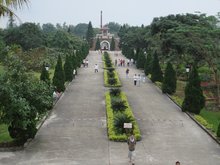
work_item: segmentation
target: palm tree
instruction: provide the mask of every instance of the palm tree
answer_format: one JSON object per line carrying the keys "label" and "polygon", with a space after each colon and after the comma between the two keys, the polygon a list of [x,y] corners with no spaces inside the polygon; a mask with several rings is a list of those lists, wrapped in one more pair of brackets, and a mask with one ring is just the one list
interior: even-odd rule
{"label": "palm tree", "polygon": [[24,4],[28,5],[26,4],[30,1],[28,0],[0,0],[0,16],[16,16],[17,18],[16,14],[10,9],[16,9],[21,8]]}

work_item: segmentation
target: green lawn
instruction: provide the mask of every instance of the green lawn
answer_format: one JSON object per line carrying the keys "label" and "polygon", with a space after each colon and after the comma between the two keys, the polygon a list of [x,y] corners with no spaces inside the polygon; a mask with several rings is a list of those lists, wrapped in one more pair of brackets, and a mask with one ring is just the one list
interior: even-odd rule
{"label": "green lawn", "polygon": [[5,142],[10,142],[14,140],[10,137],[10,136],[8,132],[8,128],[7,125],[3,124],[0,124],[0,143]]}
{"label": "green lawn", "polygon": [[200,112],[200,116],[202,116],[208,123],[213,125],[213,128],[216,134],[220,120],[220,111],[216,112],[212,111],[208,111],[205,109],[204,109]]}
{"label": "green lawn", "polygon": [[[51,81],[53,78],[55,69],[54,71],[54,69],[50,69],[49,71],[50,79]],[[34,72],[34,74],[37,78],[41,79],[40,78],[41,73],[39,72]]]}
{"label": "green lawn", "polygon": [[[220,111],[212,111],[208,110],[205,108],[203,109],[202,109],[199,115],[204,119],[205,119],[208,124],[211,125],[212,125],[212,128],[216,134],[220,120]],[[175,94],[171,96],[174,101],[181,106],[182,104],[182,102],[184,98],[184,91],[186,83],[187,82],[181,81],[177,81],[177,87],[176,92]]]}

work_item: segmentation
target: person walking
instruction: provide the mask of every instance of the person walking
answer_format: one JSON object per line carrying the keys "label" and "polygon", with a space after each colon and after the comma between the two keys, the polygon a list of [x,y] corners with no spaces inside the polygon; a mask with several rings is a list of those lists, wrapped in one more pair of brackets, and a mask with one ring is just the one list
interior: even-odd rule
{"label": "person walking", "polygon": [[140,74],[138,74],[137,79],[137,85],[140,86],[141,78]]}
{"label": "person walking", "polygon": [[115,66],[117,66],[117,59],[115,59]]}
{"label": "person walking", "polygon": [[129,69],[127,67],[126,72],[126,78],[130,77],[129,76]]}
{"label": "person walking", "polygon": [[86,62],[86,67],[88,67],[89,63],[88,59],[86,59],[85,64]]}
{"label": "person walking", "polygon": [[98,64],[95,64],[94,70],[95,69],[94,71],[96,72],[94,73],[98,72]]}
{"label": "person walking", "polygon": [[176,165],[180,165],[180,162],[178,161],[174,164]]}
{"label": "person walking", "polygon": [[133,164],[132,165],[136,164],[134,162],[135,156],[135,152],[136,140],[133,134],[128,138],[127,142],[128,146],[128,154],[129,162]]}
{"label": "person walking", "polygon": [[137,81],[137,75],[135,74],[133,78],[134,78],[134,84],[136,87]]}

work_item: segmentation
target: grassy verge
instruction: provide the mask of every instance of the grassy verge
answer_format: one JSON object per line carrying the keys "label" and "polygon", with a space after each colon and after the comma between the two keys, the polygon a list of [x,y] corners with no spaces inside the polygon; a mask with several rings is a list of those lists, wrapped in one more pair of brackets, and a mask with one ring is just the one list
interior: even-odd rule
{"label": "grassy verge", "polygon": [[[107,116],[108,134],[109,139],[115,141],[127,141],[127,137],[128,138],[126,134],[117,134],[114,125],[114,115],[113,110],[111,106],[111,99],[110,92],[106,92],[105,96],[106,106]],[[123,93],[121,93],[120,96],[123,99],[121,100],[125,100],[127,108],[126,109],[123,113],[124,113],[132,118],[133,132],[137,140],[140,140],[141,138],[141,136],[139,128],[137,123],[132,112],[132,110],[130,106],[129,105],[126,95]]]}
{"label": "grassy verge", "polygon": [[4,124],[0,124],[0,143],[1,143],[5,142],[3,143],[8,142],[12,142],[13,140],[10,136],[8,130],[8,126]]}
{"label": "grassy verge", "polygon": [[205,119],[208,124],[212,126],[211,129],[216,135],[218,127],[220,120],[220,112],[218,111],[219,112],[209,111],[205,109],[202,109],[201,113],[200,111],[200,116]]}

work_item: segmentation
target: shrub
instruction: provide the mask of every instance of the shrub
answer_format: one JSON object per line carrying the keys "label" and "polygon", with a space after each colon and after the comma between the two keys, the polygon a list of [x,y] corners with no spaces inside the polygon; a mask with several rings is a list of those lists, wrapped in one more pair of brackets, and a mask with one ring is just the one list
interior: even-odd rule
{"label": "shrub", "polygon": [[119,96],[119,95],[121,92],[120,88],[111,88],[110,91],[110,95],[113,96]]}
{"label": "shrub", "polygon": [[120,99],[113,99],[111,103],[111,108],[112,106],[113,111],[123,111],[128,107],[125,105],[125,101]]}
{"label": "shrub", "polygon": [[199,115],[195,115],[195,119],[202,125],[208,129],[213,130],[213,125],[208,123],[203,117]]}
{"label": "shrub", "polygon": [[107,69],[109,72],[112,72],[116,69],[111,67]]}
{"label": "shrub", "polygon": [[131,123],[132,121],[132,120],[131,116],[127,116],[126,114],[122,113],[118,112],[120,113],[116,113],[114,117],[114,125],[117,133],[120,134],[127,133],[125,132],[126,130],[122,127],[124,127],[124,123]]}
{"label": "shrub", "polygon": [[217,133],[217,137],[220,137],[220,121],[219,123]]}
{"label": "shrub", "polygon": [[108,83],[111,85],[113,85],[117,83],[117,80],[114,78],[108,78]]}
{"label": "shrub", "polygon": [[155,52],[152,64],[151,78],[152,82],[156,82],[157,81],[162,82],[163,80],[163,74],[161,70],[160,63],[159,65],[159,60],[157,55]]}
{"label": "shrub", "polygon": [[200,85],[200,81],[197,70],[196,66],[193,66],[193,68],[191,72],[190,73],[189,78],[189,82],[187,84],[185,88],[185,97],[182,106],[182,110],[185,111],[191,112],[197,114],[199,114],[201,110],[205,105],[205,98],[204,98],[202,90]]}
{"label": "shrub", "polygon": [[112,67],[112,64],[111,60],[105,60],[105,63],[107,67]]}
{"label": "shrub", "polygon": [[174,71],[172,64],[169,61],[165,70],[165,73],[162,86],[162,92],[165,93],[171,94],[175,93],[176,89],[176,85],[177,81],[175,69]]}
{"label": "shrub", "polygon": [[107,74],[109,78],[114,78],[115,74],[114,72],[107,71]]}

